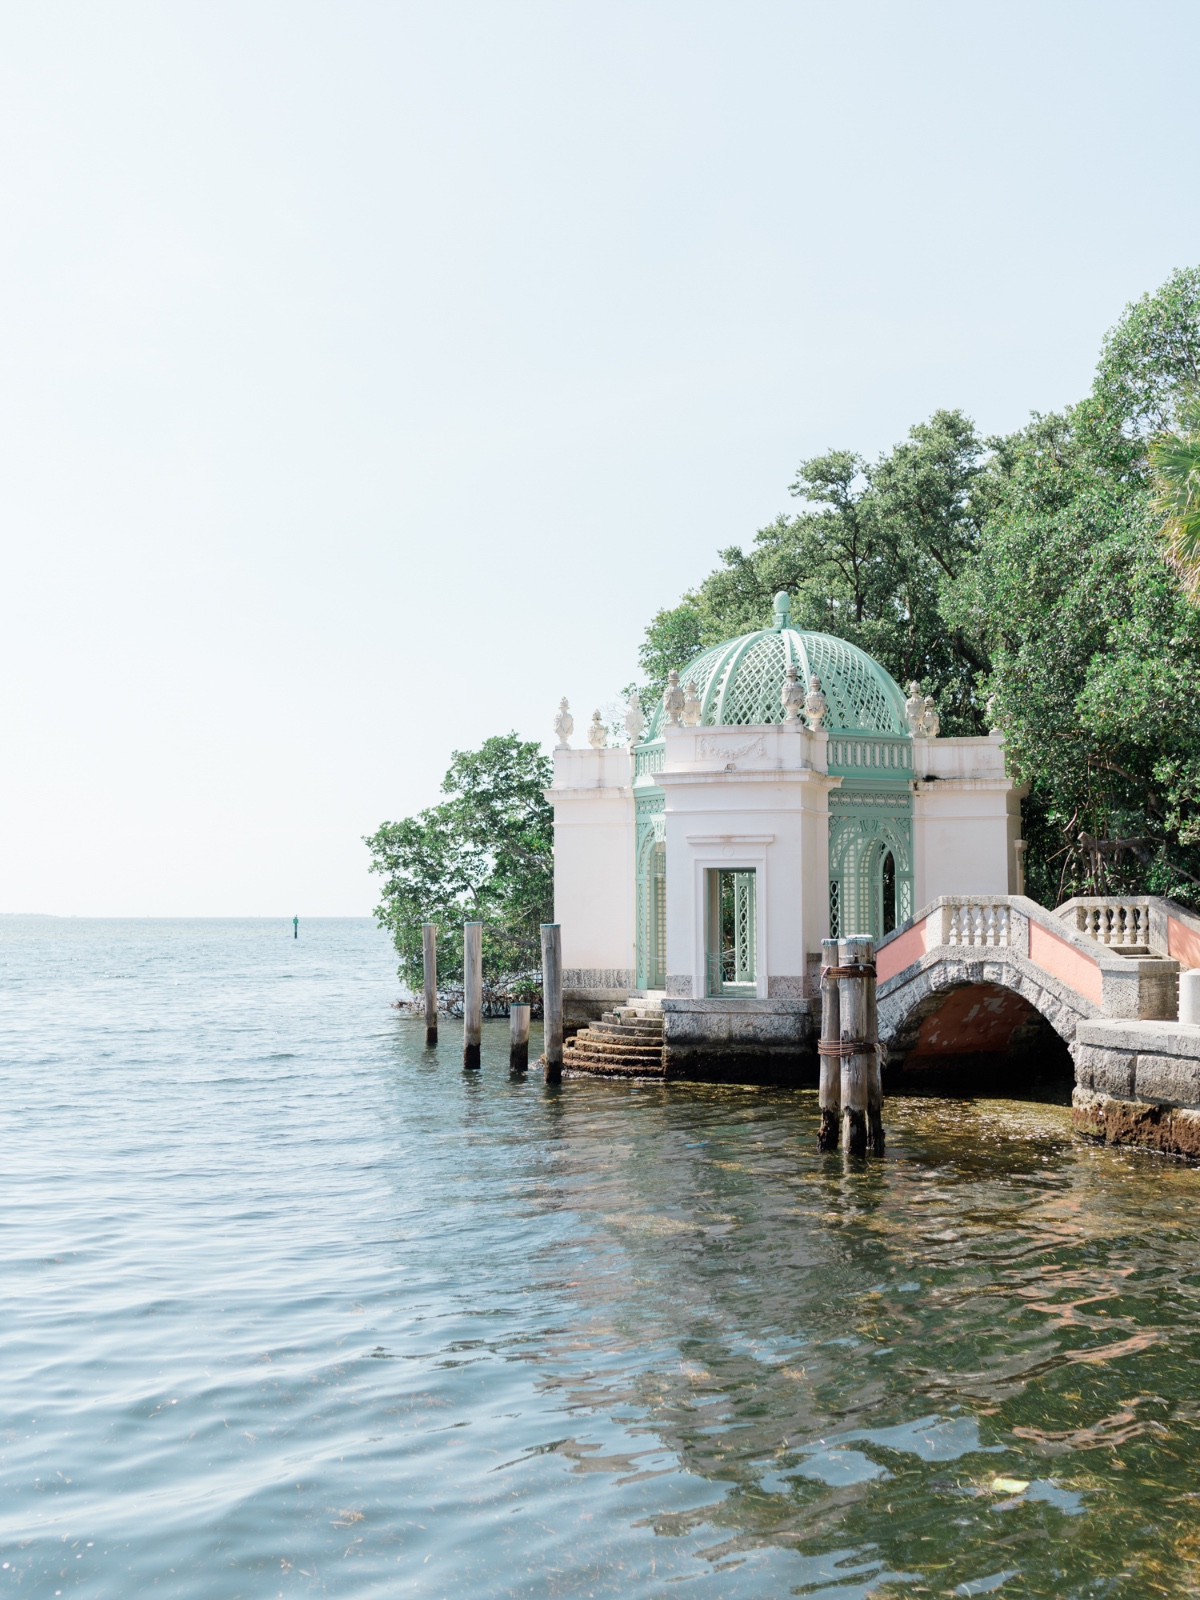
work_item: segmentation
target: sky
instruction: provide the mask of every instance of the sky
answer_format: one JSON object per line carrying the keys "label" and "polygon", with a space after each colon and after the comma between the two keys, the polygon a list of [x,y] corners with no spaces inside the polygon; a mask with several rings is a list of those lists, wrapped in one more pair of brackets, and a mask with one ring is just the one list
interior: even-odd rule
{"label": "sky", "polygon": [[875,456],[938,407],[962,407],[989,433],[1079,398],[1121,308],[1200,256],[1193,117],[1200,9],[1190,3],[861,0],[421,0],[6,1],[0,11],[0,912],[69,915],[368,915],[377,898],[362,835],[433,802],[451,754],[509,729],[550,746],[557,700],[569,696],[578,729],[635,676],[644,625],[782,510],[799,460],[834,446]]}

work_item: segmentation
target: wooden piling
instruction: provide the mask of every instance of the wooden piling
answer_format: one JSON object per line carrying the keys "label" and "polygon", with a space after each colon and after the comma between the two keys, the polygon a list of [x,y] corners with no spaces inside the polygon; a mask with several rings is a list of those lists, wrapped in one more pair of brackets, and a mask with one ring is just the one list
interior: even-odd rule
{"label": "wooden piling", "polygon": [[867,1075],[867,1120],[868,1150],[872,1155],[883,1156],[885,1152],[885,1136],[882,1118],[883,1093],[879,1039],[876,987],[877,981],[874,966],[874,947],[872,943],[870,955],[870,969],[865,978],[867,1022],[866,1038],[872,1045]]}
{"label": "wooden piling", "polygon": [[[819,1052],[820,1078],[819,1092],[820,1128],[818,1135],[818,1148],[823,1151],[836,1150],[839,1141],[841,1112],[840,1084],[841,1076],[841,1061],[838,1054]],[[839,944],[837,939],[822,940],[820,993],[822,1006],[820,1036],[821,1044],[836,1046],[840,1041],[839,979],[827,970],[838,967]]]}
{"label": "wooden piling", "polygon": [[463,1064],[465,1068],[479,1068],[480,1062],[482,1016],[482,922],[464,922],[464,1037]]}
{"label": "wooden piling", "polygon": [[[856,970],[866,963],[873,962],[874,941],[861,937],[852,937],[839,942],[839,1017],[841,1041],[847,1052],[841,1059],[841,1084],[842,1152],[855,1156],[864,1156],[867,1149],[867,1119],[870,1064],[875,1056],[874,1043],[867,1043],[868,1001],[866,990],[867,973]],[[856,1050],[847,1049],[852,1043],[861,1046]]]}
{"label": "wooden piling", "polygon": [[563,1053],[563,1005],[561,951],[561,929],[559,923],[541,924],[544,1033],[544,1072],[547,1083],[561,1080]]}
{"label": "wooden piling", "polygon": [[427,922],[422,924],[423,984],[425,1022],[425,1046],[436,1046],[438,1042],[438,1008],[437,985],[436,924]]}
{"label": "wooden piling", "polygon": [[510,1071],[525,1071],[528,1066],[528,1057],[531,1007],[527,1004],[511,1004],[510,1009]]}

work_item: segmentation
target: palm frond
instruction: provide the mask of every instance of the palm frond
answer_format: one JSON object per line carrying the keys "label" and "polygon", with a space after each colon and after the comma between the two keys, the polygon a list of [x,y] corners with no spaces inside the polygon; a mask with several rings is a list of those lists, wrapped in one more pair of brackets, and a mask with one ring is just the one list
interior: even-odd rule
{"label": "palm frond", "polygon": [[1150,444],[1149,455],[1154,485],[1153,512],[1161,522],[1158,532],[1167,558],[1179,573],[1190,594],[1200,597],[1200,397],[1191,396],[1179,406],[1177,418],[1178,431],[1160,435]]}

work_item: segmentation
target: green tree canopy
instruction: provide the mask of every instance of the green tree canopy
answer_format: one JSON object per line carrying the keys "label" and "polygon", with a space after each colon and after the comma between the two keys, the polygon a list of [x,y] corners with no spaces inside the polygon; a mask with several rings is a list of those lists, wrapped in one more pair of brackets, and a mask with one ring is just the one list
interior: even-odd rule
{"label": "green tree canopy", "polygon": [[989,508],[976,554],[946,594],[946,614],[960,630],[980,637],[993,663],[986,685],[1005,736],[1010,769],[1032,786],[1025,810],[1030,892],[1049,905],[1074,892],[1158,892],[1195,902],[1200,881],[1200,730],[1200,619],[1155,535],[1148,441],[1174,419],[1200,360],[1200,272],[1175,273],[1161,291],[1130,306],[1105,341],[1091,395],[1059,415],[1035,416],[1026,428],[999,443],[989,468]]}
{"label": "green tree canopy", "polygon": [[543,795],[552,780],[552,764],[536,744],[511,734],[489,738],[477,751],[455,752],[441,787],[444,801],[400,822],[386,822],[365,841],[371,853],[371,870],[384,878],[376,919],[391,931],[400,959],[400,979],[415,991],[422,980],[421,923],[434,921],[439,931],[439,978],[453,984],[462,978],[462,922],[482,920],[484,977],[489,984],[540,968],[540,924],[553,918],[552,808]]}
{"label": "green tree canopy", "polygon": [[1074,892],[1159,892],[1200,904],[1200,614],[1186,592],[1200,561],[1200,268],[1176,270],[1159,290],[1130,305],[1104,340],[1091,392],[1064,412],[1037,416],[1010,436],[982,441],[961,411],[939,411],[872,464],[850,450],[832,450],[802,463],[792,490],[805,508],[760,530],[749,548],[722,550],[720,565],[675,608],[659,612],[648,627],[640,658],[650,694],[703,647],[767,623],[775,591],[791,591],[795,624],[849,638],[882,663],[902,685],[915,678],[937,698],[945,734],[970,734],[1001,725],[1012,774],[1031,785],[1024,808],[1030,892],[1050,905]]}
{"label": "green tree canopy", "polygon": [[940,608],[943,587],[959,575],[977,547],[986,499],[980,494],[985,448],[970,421],[959,411],[941,411],[911,429],[906,440],[871,464],[849,450],[835,450],[802,462],[790,491],[806,505],[796,516],[781,515],[757,534],[749,551],[736,546],[721,551],[722,565],[676,607],[659,612],[647,629],[640,657],[649,696],[658,695],[670,667],[682,668],[701,648],[768,624],[774,594],[783,588],[793,594],[793,625],[843,637],[862,647],[904,684],[915,678],[938,698],[945,732],[984,732],[975,679],[988,663],[979,639],[949,625]]}

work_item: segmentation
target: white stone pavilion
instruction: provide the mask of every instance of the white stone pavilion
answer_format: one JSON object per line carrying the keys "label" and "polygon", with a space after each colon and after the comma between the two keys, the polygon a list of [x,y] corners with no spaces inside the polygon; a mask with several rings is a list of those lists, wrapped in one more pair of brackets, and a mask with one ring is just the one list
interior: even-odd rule
{"label": "white stone pavilion", "polygon": [[1006,774],[1001,737],[939,737],[936,708],[913,685],[908,698],[886,671],[861,650],[835,637],[791,627],[789,597],[779,594],[772,625],[706,651],[677,673],[645,730],[631,708],[629,746],[612,747],[596,717],[585,748],[570,748],[571,717],[563,701],[550,797],[555,814],[555,916],[560,925],[568,1022],[583,1022],[636,994],[665,997],[672,1011],[695,1011],[698,1036],[736,1038],[747,1051],[790,1043],[808,1023],[823,938],[862,933],[881,938],[939,895],[1020,893],[1020,790]]}

